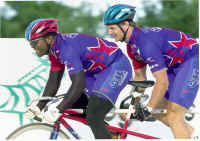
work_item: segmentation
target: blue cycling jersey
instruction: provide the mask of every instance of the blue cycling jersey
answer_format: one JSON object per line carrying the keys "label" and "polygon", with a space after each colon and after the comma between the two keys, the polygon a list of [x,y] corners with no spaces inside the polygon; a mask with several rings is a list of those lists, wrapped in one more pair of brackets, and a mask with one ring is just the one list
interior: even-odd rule
{"label": "blue cycling jersey", "polygon": [[128,53],[132,60],[135,68],[136,69],[143,67],[145,64],[149,64],[150,67],[152,72],[154,72],[166,67],[167,68],[172,68],[176,67],[192,56],[197,55],[198,55],[199,51],[199,45],[195,39],[189,35],[185,33],[170,29],[166,28],[155,27],[153,28],[141,28],[135,27],[130,39],[127,49]]}
{"label": "blue cycling jersey", "polygon": [[71,34],[58,34],[54,43],[53,46],[50,51],[50,55],[51,55],[60,60],[57,62],[59,62],[66,65],[68,69],[68,71],[70,75],[80,71],[83,70],[92,74],[99,72],[103,70],[113,63],[117,57],[122,55],[122,51],[118,48],[116,44],[100,38],[85,34],[73,33],[69,33]]}

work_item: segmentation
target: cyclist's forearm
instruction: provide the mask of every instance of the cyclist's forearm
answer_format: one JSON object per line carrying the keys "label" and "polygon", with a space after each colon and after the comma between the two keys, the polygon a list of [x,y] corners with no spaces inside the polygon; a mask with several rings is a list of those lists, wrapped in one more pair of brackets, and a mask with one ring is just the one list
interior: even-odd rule
{"label": "cyclist's forearm", "polygon": [[146,76],[146,67],[142,67],[144,68],[136,69],[134,70],[135,74],[133,78],[134,81],[143,81],[147,79]]}
{"label": "cyclist's forearm", "polygon": [[[60,84],[64,71],[50,71],[49,78],[46,85],[43,93],[42,96],[51,96],[51,97],[56,95],[57,92],[60,85]],[[36,105],[42,110],[48,101],[39,101],[40,102]]]}
{"label": "cyclist's forearm", "polygon": [[[135,70],[134,69],[135,75],[133,78],[133,81],[143,81],[147,80],[146,75],[146,67],[143,67],[143,68]],[[138,88],[136,91],[143,93],[145,90],[145,88]]]}
{"label": "cyclist's forearm", "polygon": [[168,85],[165,84],[155,83],[154,88],[152,92],[152,94],[148,104],[148,106],[152,107],[153,109],[156,108],[156,107],[162,99],[164,96],[168,88]]}
{"label": "cyclist's forearm", "polygon": [[85,87],[85,76],[84,71],[80,71],[82,72],[79,72],[70,76],[72,83],[72,84],[69,90],[62,101],[57,107],[61,113],[62,112],[66,109],[69,108],[71,108],[72,104],[74,104],[79,98],[83,92]]}
{"label": "cyclist's forearm", "polygon": [[169,83],[166,68],[164,68],[162,69],[157,71],[153,73],[154,76],[156,80],[156,82],[153,89],[152,94],[152,95],[148,104],[148,106],[153,107],[151,108],[156,108],[156,107],[162,99],[163,98],[165,94],[168,89]]}

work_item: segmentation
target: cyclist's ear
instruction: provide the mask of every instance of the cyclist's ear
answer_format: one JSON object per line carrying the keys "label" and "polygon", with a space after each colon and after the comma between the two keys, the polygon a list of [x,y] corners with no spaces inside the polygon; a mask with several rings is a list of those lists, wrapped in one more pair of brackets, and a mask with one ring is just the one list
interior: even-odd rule
{"label": "cyclist's ear", "polygon": [[121,26],[129,26],[129,22],[128,21],[124,21],[119,24]]}

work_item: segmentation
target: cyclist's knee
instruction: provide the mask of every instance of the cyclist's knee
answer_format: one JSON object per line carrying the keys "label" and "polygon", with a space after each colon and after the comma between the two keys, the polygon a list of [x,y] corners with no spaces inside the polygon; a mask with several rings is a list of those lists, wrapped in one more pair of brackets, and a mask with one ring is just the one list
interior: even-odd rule
{"label": "cyclist's knee", "polygon": [[96,122],[95,123],[99,121],[99,122],[103,122],[106,114],[107,114],[112,107],[112,104],[108,101],[99,97],[94,95],[95,96],[91,95],[93,96],[90,96],[87,110],[87,116],[88,124],[92,123]]}
{"label": "cyclist's knee", "polygon": [[173,114],[184,115],[187,111],[187,109],[185,107],[175,103],[176,102],[173,102],[169,101],[168,104],[168,109],[167,109],[169,114]]}
{"label": "cyclist's knee", "polygon": [[185,109],[181,106],[179,107],[174,107],[168,108],[168,111],[166,116],[167,116],[168,123],[171,124],[176,124],[178,122],[184,122],[184,116],[187,110]]}
{"label": "cyclist's knee", "polygon": [[80,97],[72,106],[72,108],[77,109],[81,108],[86,109],[88,104],[88,96],[84,93],[82,93]]}

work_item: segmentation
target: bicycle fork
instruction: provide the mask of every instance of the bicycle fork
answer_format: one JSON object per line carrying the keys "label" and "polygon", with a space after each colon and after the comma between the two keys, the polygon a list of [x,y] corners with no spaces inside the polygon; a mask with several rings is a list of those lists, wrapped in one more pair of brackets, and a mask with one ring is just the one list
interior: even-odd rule
{"label": "bicycle fork", "polygon": [[60,125],[59,121],[56,121],[54,125],[53,131],[52,131],[50,136],[50,140],[54,140],[57,139],[59,133]]}
{"label": "bicycle fork", "polygon": [[77,139],[82,139],[80,137],[74,129],[62,118],[60,118],[59,121],[62,122],[63,126]]}

